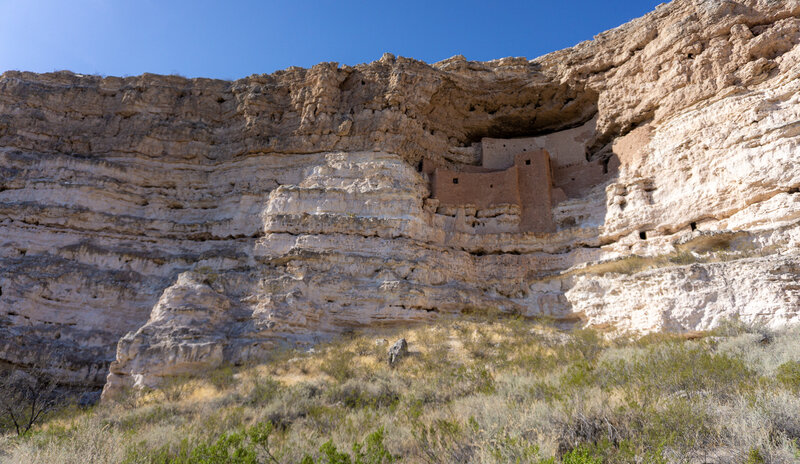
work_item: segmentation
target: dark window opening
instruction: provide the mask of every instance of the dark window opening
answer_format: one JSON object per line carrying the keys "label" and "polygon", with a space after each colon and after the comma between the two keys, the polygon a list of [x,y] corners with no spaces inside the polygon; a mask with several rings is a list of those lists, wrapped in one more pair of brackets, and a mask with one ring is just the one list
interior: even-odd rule
{"label": "dark window opening", "polygon": [[420,160],[417,165],[417,169],[416,167],[417,172],[422,172],[423,168],[423,162],[424,161]]}
{"label": "dark window opening", "polygon": [[362,86],[366,84],[364,80],[362,80],[361,83]]}
{"label": "dark window opening", "polygon": [[522,151],[525,152],[526,152],[526,150],[524,147]]}
{"label": "dark window opening", "polygon": [[471,112],[475,111],[475,106],[473,105],[471,105],[469,109],[470,113]]}
{"label": "dark window opening", "polygon": [[531,160],[527,159],[529,160],[525,160],[525,164],[527,165],[530,165],[531,164]]}
{"label": "dark window opening", "polygon": [[453,178],[452,182],[454,183],[452,184],[458,184],[459,182],[458,178]]}
{"label": "dark window opening", "polygon": [[493,184],[490,184],[490,188],[493,188]]}
{"label": "dark window opening", "polygon": [[695,222],[691,222],[690,225],[691,230],[694,231],[697,229],[697,223]]}
{"label": "dark window opening", "polygon": [[642,240],[646,240],[647,238],[646,232],[639,232],[639,238]]}

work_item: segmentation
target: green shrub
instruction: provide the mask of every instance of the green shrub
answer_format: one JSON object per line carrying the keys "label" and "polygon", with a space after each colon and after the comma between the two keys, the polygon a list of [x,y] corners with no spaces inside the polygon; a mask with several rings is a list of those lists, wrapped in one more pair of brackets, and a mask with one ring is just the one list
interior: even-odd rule
{"label": "green shrub", "polygon": [[252,388],[247,396],[248,403],[253,405],[266,404],[270,402],[277,397],[281,390],[281,383],[270,377],[253,377],[252,380],[253,385]]}
{"label": "green shrub", "polygon": [[231,433],[224,433],[215,440],[202,441],[192,445],[188,439],[183,439],[175,449],[167,445],[152,451],[148,450],[145,442],[138,443],[127,450],[124,463],[129,464],[144,462],[152,464],[258,464],[263,462],[262,455],[277,463],[270,450],[269,439],[274,429],[270,422],[258,423],[251,428]]}
{"label": "green shrub", "polygon": [[565,464],[602,464],[603,462],[601,458],[593,455],[590,447],[586,446],[581,446],[563,455],[560,463]]}
{"label": "green shrub", "polygon": [[261,412],[261,417],[265,417],[277,427],[283,429],[290,427],[297,419],[310,416],[312,410],[320,405],[320,394],[325,389],[325,384],[301,383],[289,388],[281,389],[276,395],[274,399],[264,406]]}
{"label": "green shrub", "polygon": [[800,391],[800,362],[796,361],[788,361],[778,366],[776,374],[776,378],[780,384],[786,388],[795,392]]}
{"label": "green shrub", "polygon": [[712,446],[715,436],[711,418],[701,406],[694,402],[683,398],[674,398],[657,407],[645,407],[640,409],[641,415],[634,418],[628,432],[629,438],[639,454],[660,455],[660,450],[665,446],[683,453]]}
{"label": "green shrub", "polygon": [[328,356],[321,365],[321,370],[325,373],[339,382],[343,382],[354,376],[353,363],[354,353],[350,351],[345,351]]}
{"label": "green shrub", "polygon": [[385,381],[364,382],[356,379],[351,379],[340,385],[334,387],[329,390],[328,398],[335,403],[340,402],[349,408],[373,408],[388,407],[394,405],[399,399],[399,394]]}
{"label": "green shrub", "polygon": [[179,463],[188,462],[196,464],[217,464],[221,463],[232,464],[257,464],[258,460],[256,452],[253,444],[247,441],[247,437],[244,433],[236,432],[238,433],[224,434],[212,443],[202,443],[195,447],[190,454],[189,461],[178,460],[173,462]]}
{"label": "green shrub", "polygon": [[330,440],[320,447],[320,451],[325,458],[325,464],[353,464],[349,454],[343,452],[339,452],[336,447]]}
{"label": "green shrub", "polygon": [[436,419],[430,425],[420,424],[414,424],[412,432],[419,448],[426,462],[434,463],[443,462],[468,462],[475,451],[475,444],[472,436],[468,433],[456,422],[443,419]]}
{"label": "green shrub", "polygon": [[713,392],[719,395],[729,395],[741,390],[748,390],[752,385],[756,375],[752,369],[748,368],[742,359],[726,354],[714,353],[706,346],[674,342],[668,342],[650,347],[631,359],[602,364],[597,370],[598,384],[607,388],[613,386],[621,387],[629,394],[634,393],[640,398],[652,398],[659,395],[682,394],[690,397],[705,391]]}
{"label": "green shrub", "polygon": [[278,461],[273,455],[270,449],[270,445],[269,440],[274,430],[274,428],[271,422],[267,421],[267,422],[258,423],[249,429],[246,433],[252,444],[259,448],[271,461],[276,462]]}
{"label": "green shrub", "polygon": [[347,415],[347,410],[343,405],[320,403],[322,404],[311,404],[307,411],[307,416],[304,418],[311,427],[321,434],[326,435],[333,433],[336,429],[340,427]]}
{"label": "green shrub", "polygon": [[[714,339],[688,341],[672,335],[610,340],[595,332],[582,330],[561,335],[518,318],[482,322],[460,321],[406,329],[415,347],[414,355],[396,369],[357,362],[364,356],[384,356],[386,346],[375,347],[374,334],[354,335],[343,343],[332,343],[307,356],[290,349],[257,365],[238,368],[224,367],[209,376],[219,390],[204,392],[194,401],[163,401],[162,395],[144,394],[125,404],[102,404],[90,410],[48,419],[47,425],[23,437],[0,437],[0,460],[15,462],[98,462],[96,456],[111,456],[128,464],[186,464],[190,462],[327,463],[371,464],[395,461],[384,442],[407,462],[528,462],[540,464],[587,463],[619,464],[637,462],[656,464],[693,461],[707,449],[725,450],[743,462],[792,462],[800,457],[800,375],[791,334],[777,333],[771,341],[752,335],[739,336],[741,343]],[[172,400],[181,399],[185,385],[177,382],[166,396]],[[389,440],[380,429],[372,434],[378,424],[393,424]],[[299,372],[304,378],[317,372],[318,380],[294,384]],[[288,361],[301,356],[301,363]],[[200,377],[189,384],[202,384]]]}
{"label": "green shrub", "polygon": [[216,389],[221,390],[230,387],[235,382],[234,373],[235,373],[233,367],[229,365],[225,365],[211,371],[208,375],[207,379]]}
{"label": "green shrub", "polygon": [[184,374],[182,375],[177,375],[165,378],[163,382],[159,386],[159,390],[167,401],[177,401],[189,393],[191,389],[191,376]]}
{"label": "green shrub", "polygon": [[575,352],[580,356],[576,359],[581,359],[587,362],[591,363],[595,361],[604,348],[601,337],[596,331],[588,329],[576,330],[572,332],[571,341],[567,344],[567,348]]}
{"label": "green shrub", "polygon": [[130,414],[127,414],[114,423],[121,429],[125,431],[130,431],[139,429],[146,424],[165,421],[175,416],[177,410],[174,406],[169,404],[165,406],[159,405],[150,405],[139,408]]}
{"label": "green shrub", "polygon": [[746,458],[745,464],[765,464],[766,461],[759,450],[755,448],[751,448],[748,453],[747,460]]}
{"label": "green shrub", "polygon": [[484,367],[477,367],[472,369],[466,368],[457,369],[456,378],[465,383],[465,388],[464,392],[470,392],[484,394],[490,394],[495,392],[495,384],[494,379],[490,371]]}
{"label": "green shrub", "polygon": [[379,429],[366,437],[364,444],[358,444],[354,443],[353,448],[354,464],[376,464],[391,463],[395,461],[394,457],[385,447],[383,442],[384,438],[384,430],[382,426]]}
{"label": "green shrub", "polygon": [[354,443],[352,447],[352,456],[345,452],[339,451],[332,441],[328,441],[321,446],[319,450],[321,456],[324,460],[315,461],[310,455],[305,455],[300,464],[387,464],[395,461],[395,457],[388,452],[385,447],[383,442],[384,438],[384,430],[381,426],[378,430],[367,436],[363,443]]}
{"label": "green shrub", "polygon": [[224,434],[214,441],[202,442],[192,446],[187,439],[182,440],[177,449],[172,450],[168,445],[153,451],[148,451],[146,443],[142,442],[128,449],[123,464],[144,463],[151,464],[216,464],[220,463],[233,464],[258,464],[257,455],[253,445],[248,443],[244,434],[237,432],[229,434]]}
{"label": "green shrub", "polygon": [[540,463],[544,462],[540,458],[540,447],[535,443],[533,443],[523,436],[513,436],[504,430],[503,434],[491,441],[489,451],[493,459],[497,462],[529,463],[534,462]]}
{"label": "green shrub", "polygon": [[568,366],[567,370],[562,376],[560,380],[560,384],[562,388],[558,391],[562,393],[567,389],[583,388],[591,385],[596,381],[594,369],[588,362],[582,360]]}

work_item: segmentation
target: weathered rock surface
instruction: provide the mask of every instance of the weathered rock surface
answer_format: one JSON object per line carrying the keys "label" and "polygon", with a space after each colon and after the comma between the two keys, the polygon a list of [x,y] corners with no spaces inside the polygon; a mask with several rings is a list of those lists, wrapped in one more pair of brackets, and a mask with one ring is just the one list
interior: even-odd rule
{"label": "weathered rock surface", "polygon": [[391,346],[388,352],[388,364],[393,367],[403,357],[408,354],[408,344],[405,338],[401,338]]}
{"label": "weathered rock surface", "polygon": [[711,329],[727,319],[739,318],[743,320],[764,322],[776,327],[798,322],[800,315],[800,286],[797,279],[800,274],[800,256],[775,256],[761,258],[750,258],[727,262],[686,265],[646,271],[628,276],[611,275],[580,277],[565,294],[572,310],[582,313],[589,323],[596,326],[610,326],[621,330],[636,331],[641,329],[678,332]]}
{"label": "weathered rock surface", "polygon": [[[328,63],[242,79],[234,82],[149,75],[127,78],[7,72],[0,77],[0,361],[22,367],[46,369],[66,383],[104,385],[108,395],[128,386],[154,386],[165,376],[258,358],[283,342],[311,343],[352,328],[425,321],[439,314],[475,309],[538,315],[631,331],[707,329],[729,316],[778,326],[800,322],[800,30],[800,0],[676,0],[641,18],[573,47],[533,60],[510,58],[481,63],[456,57],[432,65],[387,54],[377,62],[351,67]],[[418,167],[423,157],[449,167],[480,164],[480,138],[540,137],[531,142],[547,149],[561,196],[553,207],[554,234],[515,233],[520,211],[510,208],[441,207],[430,196],[428,180]],[[657,257],[679,251],[729,258],[668,265],[630,274],[603,263],[632,255]]]}

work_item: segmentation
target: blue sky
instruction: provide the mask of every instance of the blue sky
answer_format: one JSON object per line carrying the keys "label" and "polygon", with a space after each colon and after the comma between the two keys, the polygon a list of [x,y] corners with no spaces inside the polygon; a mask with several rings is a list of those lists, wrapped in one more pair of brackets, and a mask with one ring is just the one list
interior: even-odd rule
{"label": "blue sky", "polygon": [[44,72],[67,69],[80,73],[111,75],[134,75],[147,72],[228,79],[234,79],[257,73],[268,73],[294,65],[306,67],[325,60],[351,65],[377,60],[385,51],[433,63],[460,53],[470,60],[486,60],[510,56],[536,57],[575,44],[653,10],[661,1],[645,0],[454,1],[416,0],[259,1],[155,0],[0,0],[0,72],[11,69]]}

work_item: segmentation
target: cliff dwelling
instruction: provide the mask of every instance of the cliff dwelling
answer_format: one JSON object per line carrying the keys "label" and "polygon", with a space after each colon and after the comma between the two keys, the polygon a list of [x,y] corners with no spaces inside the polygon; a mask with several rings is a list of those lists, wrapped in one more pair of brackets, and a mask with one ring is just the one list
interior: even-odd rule
{"label": "cliff dwelling", "polygon": [[593,132],[593,121],[584,126],[551,134],[546,136],[510,139],[483,138],[480,143],[481,155],[481,166],[444,167],[428,159],[423,160],[422,170],[430,179],[431,197],[438,201],[438,206],[444,209],[463,208],[474,209],[477,217],[491,216],[490,210],[496,209],[518,215],[518,223],[511,230],[490,227],[471,231],[475,233],[515,232],[549,233],[557,230],[553,215],[553,207],[559,202],[582,195],[589,189],[606,181],[616,174],[619,162],[615,157],[591,162],[586,160],[584,144]]}
{"label": "cliff dwelling", "polygon": [[[377,61],[353,65],[333,62],[228,80],[147,74],[129,77],[13,71],[0,73],[0,386],[2,406],[66,399],[67,412],[41,413],[52,422],[14,437],[7,407],[0,408],[0,462],[43,462],[48,457],[76,462],[175,461],[211,450],[285,462],[327,461],[323,445],[343,460],[362,461],[357,446],[387,445],[375,460],[478,462],[498,456],[561,464],[588,451],[640,461],[694,462],[705,450],[719,462],[760,453],[754,462],[798,462],[794,439],[800,436],[800,219],[800,0],[673,0],[652,13],[575,46],[537,58],[509,57],[479,63],[459,56],[436,63],[386,54]],[[596,384],[570,385],[563,402],[549,393],[563,387],[563,371],[586,366],[569,341],[591,342],[595,364],[618,358],[595,377],[612,378],[620,368],[650,372],[706,360],[723,391],[697,386],[677,398],[669,378],[617,386],[652,391],[652,404],[634,408],[619,394],[599,405]],[[657,434],[639,434],[641,417],[681,418],[683,409],[702,412],[704,437],[693,426],[663,447]],[[617,419],[637,457],[615,446],[594,447],[595,438],[615,444],[616,431],[575,441],[581,415]],[[418,425],[441,436],[440,422],[478,428],[451,440],[420,440]],[[400,336],[414,355],[390,365],[386,355]],[[512,423],[497,447],[496,418]],[[675,334],[649,338],[646,347],[635,341],[639,334]],[[552,399],[567,406],[541,415]],[[562,353],[568,365],[540,361]],[[546,384],[544,395],[518,385]],[[160,405],[168,414],[141,421]],[[474,5],[452,10],[476,18]],[[757,434],[737,433],[757,421]],[[102,392],[107,405],[89,408]],[[354,426],[335,428],[338,417]],[[744,393],[733,398],[731,383]]]}

